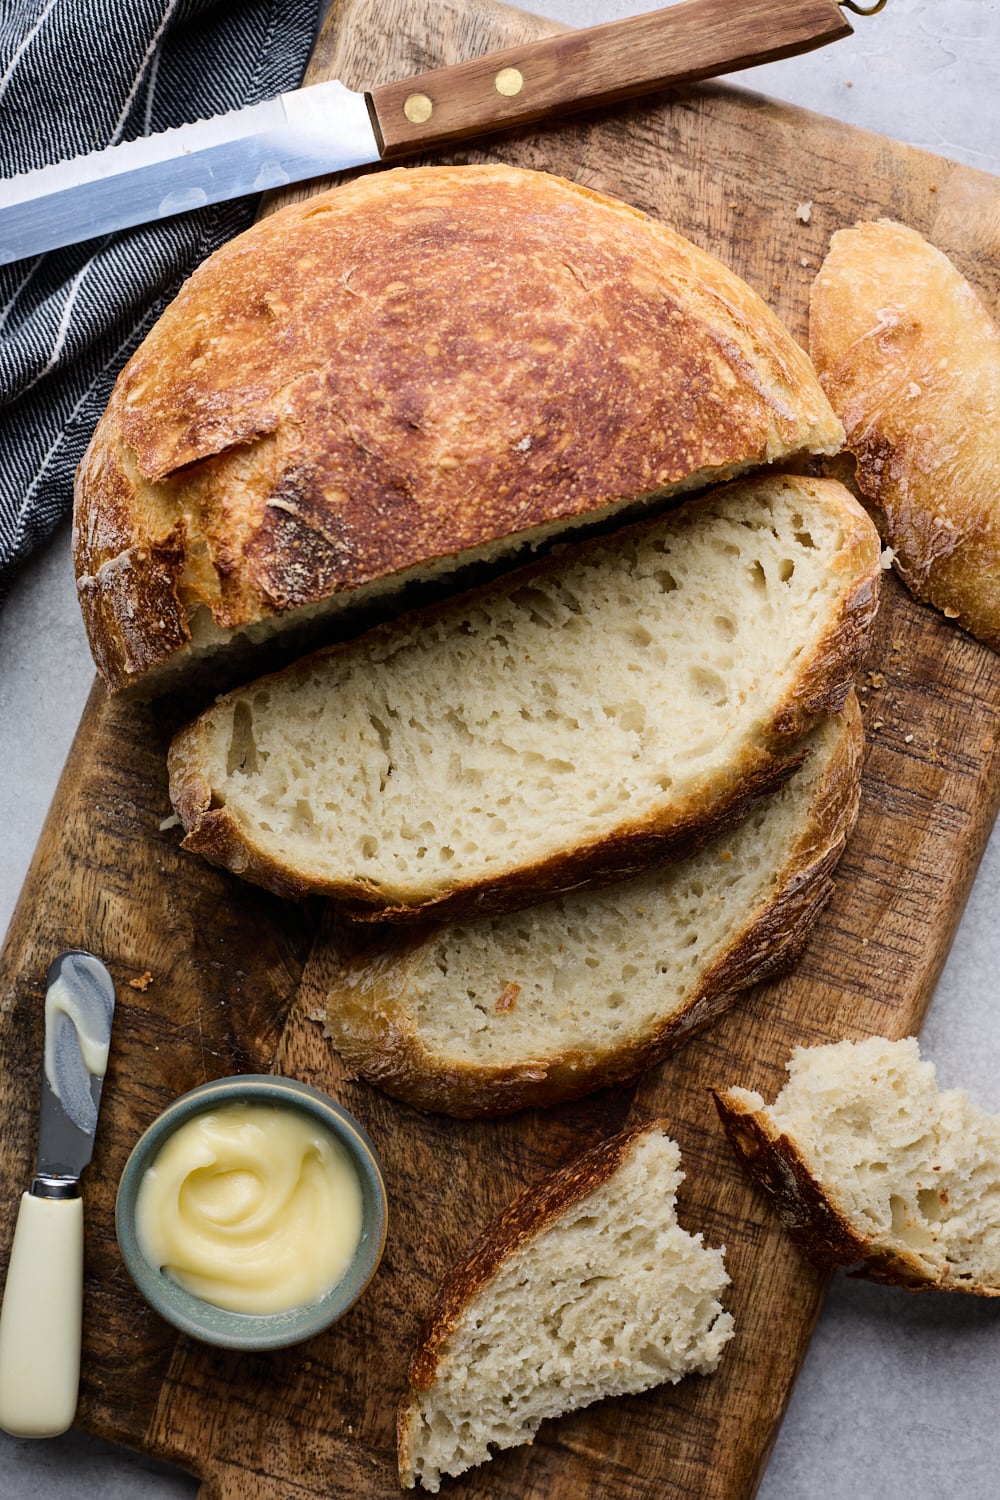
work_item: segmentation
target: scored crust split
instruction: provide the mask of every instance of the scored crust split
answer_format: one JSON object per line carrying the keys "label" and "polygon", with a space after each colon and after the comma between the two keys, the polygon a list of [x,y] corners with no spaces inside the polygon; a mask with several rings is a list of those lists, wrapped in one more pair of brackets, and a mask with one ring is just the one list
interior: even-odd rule
{"label": "scored crust split", "polygon": [[437,1491],[443,1474],[457,1474],[492,1457],[491,1451],[531,1442],[541,1422],[608,1396],[635,1393],[689,1374],[714,1372],[733,1331],[733,1319],[718,1301],[728,1283],[722,1250],[709,1248],[677,1223],[675,1205],[681,1153],[660,1119],[631,1127],[596,1146],[523,1193],[487,1227],[465,1257],[449,1271],[416,1344],[398,1417],[398,1458],[401,1483]]}
{"label": "scored crust split", "polygon": [[225,651],[259,666],[261,643],[279,631],[300,632],[345,605],[367,604],[473,561],[494,561],[528,538],[533,545],[570,526],[611,516],[640,500],[661,499],[797,453],[834,453],[844,437],[804,353],[756,293],[720,263],[663,225],[624,204],[544,173],[487,165],[398,169],[370,174],[272,214],[217,251],[194,273],[122,371],[79,470],[75,494],[74,553],[80,602],[97,665],[111,690],[159,691],[196,658]]}
{"label": "scored crust split", "polygon": [[809,347],[821,382],[846,429],[846,450],[856,461],[856,482],[893,554],[894,566],[914,596],[937,607],[995,650],[1000,649],[1000,329],[979,296],[948,259],[913,229],[890,221],[876,221],[837,231],[811,291]]}

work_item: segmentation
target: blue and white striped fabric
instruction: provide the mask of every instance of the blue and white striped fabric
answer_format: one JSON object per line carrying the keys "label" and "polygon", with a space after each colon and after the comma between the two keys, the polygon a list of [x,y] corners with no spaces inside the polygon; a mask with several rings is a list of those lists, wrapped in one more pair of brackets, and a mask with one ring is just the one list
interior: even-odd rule
{"label": "blue and white striped fabric", "polygon": [[[7,175],[265,99],[298,85],[314,39],[319,0],[3,0],[0,4],[0,177]],[[73,475],[119,370],[185,278],[203,258],[250,223],[257,201],[244,198],[0,268],[0,602],[18,565],[70,509]]]}

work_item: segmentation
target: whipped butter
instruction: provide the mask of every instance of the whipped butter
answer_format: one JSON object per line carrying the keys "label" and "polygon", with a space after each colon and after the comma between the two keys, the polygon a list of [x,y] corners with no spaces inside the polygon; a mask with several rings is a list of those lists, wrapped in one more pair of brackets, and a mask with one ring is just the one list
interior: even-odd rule
{"label": "whipped butter", "polygon": [[362,1233],[362,1190],[358,1173],[347,1151],[319,1121],[282,1105],[233,1103],[190,1118],[167,1139],[140,1183],[136,1203],[136,1230],[143,1256],[200,1299],[231,1311],[253,1314],[285,1312],[318,1301],[340,1281],[351,1263]]}

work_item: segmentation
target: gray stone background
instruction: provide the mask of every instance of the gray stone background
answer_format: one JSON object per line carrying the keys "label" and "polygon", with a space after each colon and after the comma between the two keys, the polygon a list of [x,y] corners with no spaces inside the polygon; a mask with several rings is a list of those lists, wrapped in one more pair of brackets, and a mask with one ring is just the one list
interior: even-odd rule
{"label": "gray stone background", "polygon": [[[970,1298],[916,1297],[838,1278],[825,1308],[758,1495],[761,1500],[992,1500],[1000,1493],[1000,1305]],[[994,0],[891,0],[880,17],[855,21],[855,36],[813,54],[756,70],[738,80],[761,91],[1000,175],[1000,5]],[[9,921],[93,675],[74,597],[67,526],[23,574],[0,618],[0,823],[5,831],[0,866],[0,930]],[[921,1042],[945,1086],[964,1085],[982,1106],[1000,1112],[1000,1010],[996,1000],[1000,962],[1000,836],[993,835],[933,1005]],[[57,1500],[178,1500],[196,1493],[193,1480],[72,1432],[61,1439],[33,1443],[0,1435],[0,1500],[42,1495]],[[571,25],[582,26],[656,8],[655,0],[536,0],[534,9]]]}

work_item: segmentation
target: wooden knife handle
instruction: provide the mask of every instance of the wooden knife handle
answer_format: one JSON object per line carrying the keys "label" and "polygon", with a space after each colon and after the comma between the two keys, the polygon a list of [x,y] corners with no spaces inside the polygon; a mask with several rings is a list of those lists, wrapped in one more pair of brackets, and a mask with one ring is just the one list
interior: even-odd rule
{"label": "wooden knife handle", "polygon": [[376,88],[369,97],[383,160],[411,154],[429,146],[465,139],[585,108],[613,103],[813,49],[853,32],[837,0],[688,0],[668,8],[583,30],[567,32]]}

